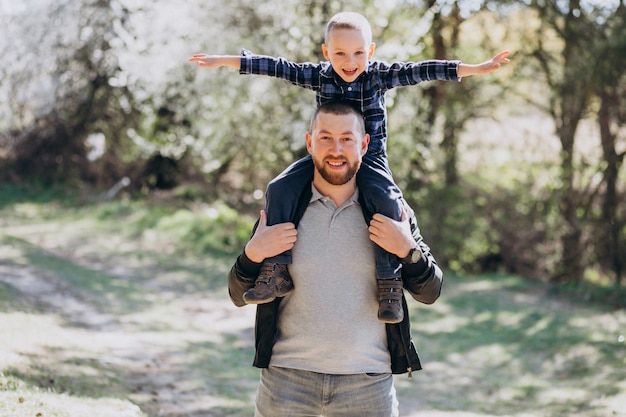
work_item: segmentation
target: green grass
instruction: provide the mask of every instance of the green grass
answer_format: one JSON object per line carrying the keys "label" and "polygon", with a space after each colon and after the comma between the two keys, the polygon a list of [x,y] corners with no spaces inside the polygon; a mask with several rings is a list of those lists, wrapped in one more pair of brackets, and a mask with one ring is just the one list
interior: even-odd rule
{"label": "green grass", "polygon": [[[620,337],[626,333],[626,312],[588,303],[580,305],[550,295],[550,287],[536,282],[524,281],[514,277],[493,275],[473,277],[448,277],[441,300],[431,306],[413,306],[411,313],[414,318],[414,337],[425,359],[425,370],[417,376],[420,391],[427,393],[424,400],[427,408],[449,411],[470,410],[480,415],[583,416],[618,415],[626,406],[626,345]],[[416,386],[400,380],[400,392],[408,394]]]}
{"label": "green grass", "polygon": [[[252,367],[254,307],[236,309],[228,300],[225,277],[253,222],[218,204],[212,206],[176,200],[95,202],[89,199],[16,188],[0,188],[0,392],[0,417],[70,416],[131,416],[176,417],[181,415],[242,417],[251,415],[259,370]],[[626,314],[619,293],[589,283],[573,288],[551,286],[506,275],[462,276],[447,274],[443,294],[435,304],[427,306],[410,301],[413,335],[425,368],[408,381],[406,374],[395,378],[404,417],[571,417],[622,417],[626,408]]]}

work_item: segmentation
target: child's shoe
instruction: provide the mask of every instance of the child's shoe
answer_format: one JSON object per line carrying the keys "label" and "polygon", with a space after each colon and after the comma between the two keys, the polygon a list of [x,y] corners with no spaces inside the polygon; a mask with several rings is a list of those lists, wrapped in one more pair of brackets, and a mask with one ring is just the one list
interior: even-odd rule
{"label": "child's shoe", "polygon": [[265,262],[261,267],[259,274],[254,287],[250,289],[243,294],[244,301],[248,304],[262,304],[271,302],[277,297],[283,297],[293,291],[293,284],[286,264],[278,264]]}
{"label": "child's shoe", "polygon": [[379,302],[378,319],[383,322],[391,324],[395,324],[401,322],[404,316],[402,305],[403,286],[401,278],[397,278],[393,279],[378,279]]}

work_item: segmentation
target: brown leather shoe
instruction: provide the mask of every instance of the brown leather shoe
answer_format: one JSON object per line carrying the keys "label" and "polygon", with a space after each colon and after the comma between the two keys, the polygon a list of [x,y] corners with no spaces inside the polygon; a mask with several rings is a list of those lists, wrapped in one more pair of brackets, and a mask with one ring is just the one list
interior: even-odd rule
{"label": "brown leather shoe", "polygon": [[399,277],[395,279],[377,279],[379,295],[379,302],[378,319],[383,322],[391,324],[395,324],[400,322],[403,320],[404,314],[402,306],[402,290],[403,286],[402,281]]}
{"label": "brown leather shoe", "polygon": [[255,286],[244,293],[243,298],[247,304],[262,304],[271,302],[277,297],[283,297],[293,291],[293,284],[286,265],[266,262],[261,267],[258,278],[255,282]]}

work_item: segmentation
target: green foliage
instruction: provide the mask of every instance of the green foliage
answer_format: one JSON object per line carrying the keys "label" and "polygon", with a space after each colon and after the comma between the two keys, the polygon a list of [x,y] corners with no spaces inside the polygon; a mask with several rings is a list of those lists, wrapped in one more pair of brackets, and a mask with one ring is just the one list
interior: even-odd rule
{"label": "green foliage", "polygon": [[[134,145],[126,137],[126,130],[134,124],[138,115],[134,105],[134,91],[119,80],[120,70],[117,56],[110,44],[128,35],[125,26],[127,10],[119,6],[116,0],[98,2],[74,2],[70,4],[47,4],[37,8],[24,8],[31,13],[27,17],[37,29],[21,36],[12,36],[17,57],[0,69],[4,73],[3,80],[12,97],[9,113],[10,125],[1,127],[0,138],[7,138],[7,149],[15,175],[49,183],[62,181],[75,184],[85,181],[99,182],[102,169],[106,176],[113,174],[114,178],[106,178],[102,182],[109,184],[116,181],[121,157]],[[88,138],[92,134],[102,134],[107,140],[99,162],[90,162]],[[27,63],[42,54],[49,56],[48,65],[35,68]],[[9,22],[8,33],[22,31],[12,22],[23,21],[22,16],[17,16]],[[55,22],[47,25],[42,22]]]}
{"label": "green foliage", "polygon": [[446,268],[456,272],[468,271],[477,272],[482,271],[481,264],[481,259],[500,252],[498,243],[498,233],[489,223],[488,218],[485,214],[486,201],[484,197],[477,197],[476,190],[466,186],[425,189],[421,190],[417,199],[415,195],[407,195],[409,201],[416,211],[422,232],[436,257]]}
{"label": "green foliage", "polygon": [[32,182],[26,185],[20,185],[8,182],[0,182],[0,209],[24,202],[39,204],[64,201],[68,201],[68,205],[74,202],[71,196],[67,193],[68,189],[62,186],[57,187],[35,182]]}
{"label": "green foliage", "polygon": [[218,252],[231,253],[241,250],[249,238],[252,227],[251,219],[240,215],[237,211],[224,205],[216,205],[193,212],[187,209],[180,209],[167,215],[160,216],[158,222],[154,225],[153,230],[160,233],[178,236],[180,247],[193,252],[206,253]]}

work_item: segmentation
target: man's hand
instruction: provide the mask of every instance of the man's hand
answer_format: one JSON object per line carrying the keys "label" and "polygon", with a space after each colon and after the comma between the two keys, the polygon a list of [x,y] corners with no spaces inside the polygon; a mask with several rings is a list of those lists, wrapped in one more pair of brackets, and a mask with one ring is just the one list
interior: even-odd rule
{"label": "man's hand", "polygon": [[244,250],[247,257],[254,262],[261,263],[267,258],[277,255],[286,251],[292,249],[297,239],[297,231],[294,224],[290,222],[267,226],[267,220],[265,211],[261,209],[259,223],[253,236],[247,244]]}
{"label": "man's hand", "polygon": [[370,233],[370,239],[375,243],[388,252],[394,254],[400,258],[404,258],[408,255],[411,248],[415,247],[416,244],[412,234],[410,224],[406,214],[403,208],[401,221],[397,221],[378,213],[374,215],[368,229]]}

